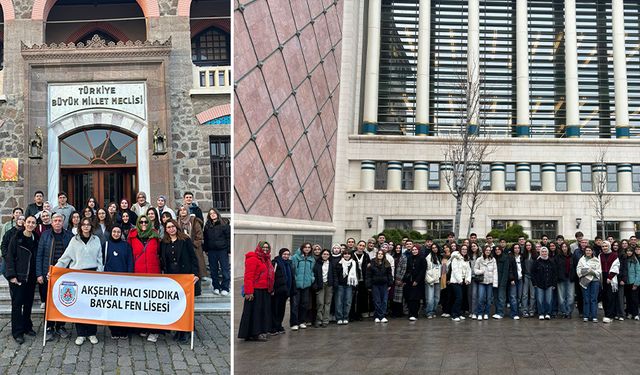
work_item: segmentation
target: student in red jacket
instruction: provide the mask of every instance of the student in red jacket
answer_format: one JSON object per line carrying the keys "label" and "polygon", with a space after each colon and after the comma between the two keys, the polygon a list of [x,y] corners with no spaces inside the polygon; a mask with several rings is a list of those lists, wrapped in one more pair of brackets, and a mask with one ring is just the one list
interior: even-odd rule
{"label": "student in red jacket", "polygon": [[238,338],[242,338],[248,341],[267,341],[268,337],[267,334],[270,330],[272,321],[271,308],[271,295],[273,291],[274,281],[274,269],[270,258],[271,248],[270,244],[265,241],[261,241],[256,248],[254,252],[250,252],[245,255],[245,263],[244,286],[245,302],[239,328]]}

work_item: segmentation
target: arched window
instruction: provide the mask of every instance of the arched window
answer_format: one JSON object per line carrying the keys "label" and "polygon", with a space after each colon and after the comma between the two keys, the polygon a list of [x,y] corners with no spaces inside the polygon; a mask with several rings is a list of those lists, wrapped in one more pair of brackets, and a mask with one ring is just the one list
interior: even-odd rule
{"label": "arched window", "polygon": [[228,34],[214,27],[210,27],[192,38],[192,59],[193,63],[200,66],[230,65],[230,39]]}
{"label": "arched window", "polygon": [[95,30],[85,34],[85,35],[79,38],[75,41],[76,44],[81,42],[85,44],[89,41],[95,36],[93,35],[98,35],[101,39],[105,40],[107,44],[111,42],[117,43],[119,40],[110,34],[105,32],[101,30]]}

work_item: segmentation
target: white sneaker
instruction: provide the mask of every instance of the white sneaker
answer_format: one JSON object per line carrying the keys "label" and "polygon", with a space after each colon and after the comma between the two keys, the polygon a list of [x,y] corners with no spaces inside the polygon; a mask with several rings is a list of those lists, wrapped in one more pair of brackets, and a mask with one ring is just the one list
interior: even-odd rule
{"label": "white sneaker", "polygon": [[444,318],[449,318],[450,316],[450,314],[444,313],[440,316]]}
{"label": "white sneaker", "polygon": [[295,325],[290,328],[292,329],[290,330],[295,331],[299,330],[299,326],[297,325]]}
{"label": "white sneaker", "polygon": [[215,295],[220,295],[220,290],[218,289],[214,289],[213,292]]}
{"label": "white sneaker", "polygon": [[637,314],[634,318],[634,320],[640,320],[640,316],[638,315]]}
{"label": "white sneaker", "polygon": [[45,304],[43,301],[40,305],[40,309],[45,309]]}
{"label": "white sneaker", "polygon": [[539,320],[544,320],[545,319],[544,315],[539,315]]}
{"label": "white sneaker", "polygon": [[516,316],[513,317],[514,320],[520,320],[520,317],[516,315]]}
{"label": "white sneaker", "polygon": [[343,320],[343,324],[346,325],[350,322],[347,320]]}
{"label": "white sneaker", "polygon": [[338,320],[337,323],[337,325],[342,325],[343,323],[343,321],[342,320]]}
{"label": "white sneaker", "polygon": [[225,290],[223,290],[220,292],[222,296],[228,296],[229,294],[229,292]]}
{"label": "white sneaker", "polygon": [[502,319],[502,315],[501,317],[499,314],[495,314],[491,317],[494,319]]}
{"label": "white sneaker", "polygon": [[80,346],[81,345],[85,342],[86,338],[82,336],[78,336],[75,341],[75,344]]}
{"label": "white sneaker", "polygon": [[382,321],[378,318],[375,318],[374,322],[376,323],[380,323]]}
{"label": "white sneaker", "polygon": [[388,319],[384,317],[381,319],[381,323],[388,323]]}
{"label": "white sneaker", "polygon": [[589,319],[585,317],[584,319],[583,317],[583,322],[588,322],[589,320]]}
{"label": "white sneaker", "polygon": [[620,321],[624,321],[624,317],[618,317],[619,322]]}
{"label": "white sneaker", "polygon": [[477,320],[479,321],[483,320],[483,319],[482,315],[477,315]]}
{"label": "white sneaker", "polygon": [[417,318],[412,316],[408,319],[411,321],[416,321],[417,319]]}
{"label": "white sneaker", "polygon": [[486,313],[483,317],[484,320],[488,320],[489,318],[489,317]]}
{"label": "white sneaker", "polygon": [[597,320],[599,319],[595,318],[591,320],[593,321],[592,322],[596,323],[599,321]]}
{"label": "white sneaker", "polygon": [[147,338],[147,341],[152,342],[157,342],[158,336],[158,334],[152,333],[150,333]]}
{"label": "white sneaker", "polygon": [[477,318],[476,314],[472,314],[471,317],[471,319],[475,320]]}
{"label": "white sneaker", "polygon": [[465,320],[466,318],[465,317],[461,315],[459,318],[461,319],[459,320]]}
{"label": "white sneaker", "polygon": [[458,317],[456,318],[452,318],[450,319],[455,322],[459,322],[462,320]]}
{"label": "white sneaker", "polygon": [[306,329],[307,327],[307,325],[303,323],[299,325],[301,329]]}
{"label": "white sneaker", "polygon": [[545,320],[550,320],[551,319],[550,315],[546,315],[544,316]]}
{"label": "white sneaker", "polygon": [[607,317],[604,317],[603,320],[604,323],[611,323],[612,321],[612,319]]}
{"label": "white sneaker", "polygon": [[89,341],[92,343],[90,344],[94,344],[94,345],[98,343],[98,338],[94,335],[90,336],[89,337]]}

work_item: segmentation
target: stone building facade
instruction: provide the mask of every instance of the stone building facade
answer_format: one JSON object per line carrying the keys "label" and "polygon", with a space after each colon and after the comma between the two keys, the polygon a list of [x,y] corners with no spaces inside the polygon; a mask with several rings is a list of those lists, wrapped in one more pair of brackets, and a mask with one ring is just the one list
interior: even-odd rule
{"label": "stone building facade", "polygon": [[68,190],[70,202],[78,208],[84,206],[89,195],[95,195],[100,205],[123,198],[134,199],[136,190],[145,191],[153,204],[158,195],[167,195],[171,207],[180,204],[184,191],[192,191],[201,207],[208,208],[214,205],[228,212],[230,187],[229,162],[231,70],[230,65],[230,4],[228,0],[174,1],[154,0],[93,2],[60,0],[14,1],[1,1],[4,26],[2,41],[4,56],[0,80],[0,158],[19,158],[19,177],[17,182],[0,182],[0,213],[6,217],[14,207],[30,204],[35,190],[44,190],[46,199],[57,205],[57,191]]}

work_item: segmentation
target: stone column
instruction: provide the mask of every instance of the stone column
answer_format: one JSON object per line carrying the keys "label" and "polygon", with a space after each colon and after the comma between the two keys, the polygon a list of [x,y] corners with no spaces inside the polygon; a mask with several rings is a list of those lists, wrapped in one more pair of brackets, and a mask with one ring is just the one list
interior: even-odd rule
{"label": "stone column", "polygon": [[523,228],[523,232],[529,236],[530,239],[532,235],[531,221],[529,220],[518,220],[517,224],[522,226]]}
{"label": "stone column", "polygon": [[418,51],[416,92],[416,121],[415,136],[424,136],[430,134],[429,119],[429,80],[430,58],[430,0],[420,0],[419,5]]}
{"label": "stone column", "polygon": [[428,189],[428,185],[429,163],[425,161],[415,161],[414,164],[414,190],[422,191],[426,191]]}
{"label": "stone column", "polygon": [[531,181],[531,167],[529,163],[516,163],[516,191],[530,191]]}
{"label": "stone column", "polygon": [[387,190],[402,190],[402,161],[388,161],[387,166]]}
{"label": "stone column", "polygon": [[617,167],[617,178],[618,192],[633,192],[632,183],[632,164],[618,164]]}
{"label": "stone column", "polygon": [[[596,192],[598,181],[602,180],[603,177],[606,182],[607,176],[607,168],[606,164],[593,164],[592,167],[592,191]],[[605,185],[605,191],[607,191],[608,190],[606,184]]]}
{"label": "stone column", "polygon": [[635,225],[633,221],[622,221],[618,224],[620,224],[620,238],[628,238],[633,235],[635,235]]}
{"label": "stone column", "polygon": [[415,221],[414,219],[412,224],[413,230],[420,232],[421,234],[425,234],[427,231],[427,222],[426,220],[416,219]]}
{"label": "stone column", "polygon": [[615,108],[616,138],[629,138],[630,133],[629,128],[628,92],[627,81],[627,73],[625,43],[624,16],[624,9],[623,0],[612,0],[612,20],[613,42],[614,88],[615,86]]}
{"label": "stone column", "polygon": [[467,89],[469,92],[467,96],[472,103],[467,106],[471,108],[470,121],[468,125],[468,131],[472,134],[479,134],[479,114],[480,86],[479,82],[480,78],[479,72],[480,68],[479,47],[480,49],[479,38],[479,0],[468,0],[468,13],[467,46],[467,72],[469,83]]}
{"label": "stone column", "polygon": [[361,173],[360,188],[363,190],[375,190],[375,179],[376,165],[375,161],[371,160],[363,160],[361,163]]}
{"label": "stone column", "polygon": [[579,96],[578,83],[578,68],[577,45],[576,18],[576,0],[565,0],[565,61],[566,119],[565,135],[570,138],[580,136]]}
{"label": "stone column", "polygon": [[556,191],[556,165],[553,163],[543,163],[541,166],[542,191]]}
{"label": "stone column", "polygon": [[581,164],[577,163],[571,163],[566,165],[567,181],[567,191],[573,192],[577,192],[581,191]]}
{"label": "stone column", "polygon": [[381,0],[368,0],[368,18],[367,41],[364,100],[362,134],[375,134],[377,130],[378,112],[378,96],[379,74],[380,48],[381,20]]}
{"label": "stone column", "polygon": [[491,170],[491,191],[505,191],[505,177],[506,167],[505,163],[492,163],[490,168]]}
{"label": "stone column", "polygon": [[520,137],[526,137],[530,136],[529,116],[529,76],[528,27],[527,0],[516,0],[516,53],[517,57],[516,61],[517,91],[517,108],[516,129],[515,136]]}
{"label": "stone column", "polygon": [[445,191],[449,191],[449,189],[446,178],[446,174],[451,172],[452,170],[452,166],[450,163],[442,162],[440,165],[440,190]]}

